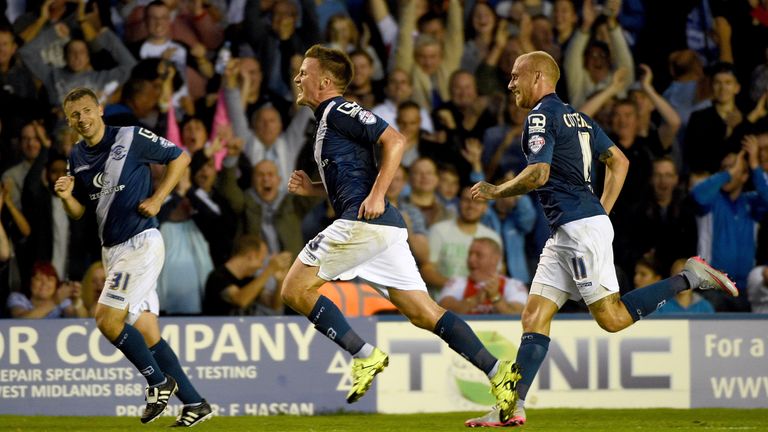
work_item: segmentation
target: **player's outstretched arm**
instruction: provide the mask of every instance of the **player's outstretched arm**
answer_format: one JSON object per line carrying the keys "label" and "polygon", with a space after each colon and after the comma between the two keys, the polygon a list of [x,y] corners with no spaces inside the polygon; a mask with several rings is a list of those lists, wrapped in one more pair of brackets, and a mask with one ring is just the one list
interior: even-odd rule
{"label": "player's outstretched arm", "polygon": [[64,209],[69,217],[76,220],[81,218],[85,210],[84,206],[72,195],[75,180],[73,176],[64,176],[57,179],[53,189],[62,201]]}
{"label": "player's outstretched arm", "polygon": [[629,161],[618,147],[614,145],[608,148],[609,149],[600,155],[600,161],[606,164],[605,180],[603,193],[600,199],[602,205],[607,213],[609,214],[618,197],[625,180],[629,166]]}
{"label": "player's outstretched arm", "polygon": [[542,186],[548,181],[550,169],[550,164],[542,162],[529,165],[518,175],[513,179],[506,182],[501,185],[497,186],[492,185],[486,182],[480,182],[474,185],[471,190],[472,198],[476,200],[483,201],[506,197],[521,195],[525,194]]}
{"label": "player's outstretched arm", "polygon": [[322,182],[312,182],[308,175],[302,170],[295,170],[291,175],[288,182],[288,191],[291,193],[302,196],[325,196],[326,192]]}
{"label": "player's outstretched arm", "polygon": [[152,195],[141,202],[138,209],[139,213],[146,217],[154,217],[159,211],[166,197],[171,193],[178,183],[187,166],[189,165],[191,158],[187,152],[182,152],[177,158],[169,162],[165,174],[159,183],[155,191]]}

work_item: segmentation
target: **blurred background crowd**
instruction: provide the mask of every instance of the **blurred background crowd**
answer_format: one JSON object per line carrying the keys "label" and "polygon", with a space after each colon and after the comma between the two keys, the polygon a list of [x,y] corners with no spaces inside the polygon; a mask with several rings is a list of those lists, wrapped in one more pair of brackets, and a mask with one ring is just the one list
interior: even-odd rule
{"label": "blurred background crowd", "polygon": [[[69,89],[87,85],[100,96],[107,125],[138,125],[166,137],[192,154],[192,164],[158,217],[167,252],[158,290],[164,315],[268,315],[288,313],[278,293],[286,271],[302,247],[336,217],[327,202],[287,194],[287,178],[294,169],[302,169],[319,181],[313,153],[314,114],[294,105],[294,78],[305,50],[316,42],[348,51],[356,72],[345,96],[385,119],[407,138],[407,150],[387,196],[408,221],[409,242],[430,292],[443,306],[461,313],[518,313],[522,308],[549,228],[534,194],[486,203],[472,201],[466,187],[481,179],[496,183],[512,178],[527,165],[519,143],[526,111],[516,107],[506,88],[515,58],[532,50],[548,51],[560,64],[559,97],[597,120],[631,161],[629,174],[613,213],[615,262],[623,292],[643,287],[680,270],[684,259],[697,253],[732,276],[741,296],[727,299],[718,292],[685,292],[663,306],[663,313],[768,312],[768,0],[759,0],[135,0],[0,0],[5,14],[0,19],[0,220],[0,316],[34,318],[90,315],[105,282],[95,219],[69,220],[51,189],[56,178],[67,173],[67,156],[78,138],[64,123],[60,102]],[[604,175],[597,162],[591,185],[599,195]],[[583,303],[568,302],[563,311],[586,312]]]}

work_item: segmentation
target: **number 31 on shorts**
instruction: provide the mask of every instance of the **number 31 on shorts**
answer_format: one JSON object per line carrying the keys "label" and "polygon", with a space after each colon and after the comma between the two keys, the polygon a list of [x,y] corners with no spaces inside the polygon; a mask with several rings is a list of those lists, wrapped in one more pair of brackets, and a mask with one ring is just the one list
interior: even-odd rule
{"label": "number 31 on shorts", "polygon": [[128,273],[122,272],[113,273],[112,277],[109,282],[108,287],[110,289],[118,291],[126,291],[127,289],[130,276]]}

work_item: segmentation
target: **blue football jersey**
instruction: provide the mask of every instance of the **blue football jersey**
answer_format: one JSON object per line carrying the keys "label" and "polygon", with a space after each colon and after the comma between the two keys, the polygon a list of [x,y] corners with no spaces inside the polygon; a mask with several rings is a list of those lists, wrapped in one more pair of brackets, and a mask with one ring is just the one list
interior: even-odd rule
{"label": "blue football jersey", "polygon": [[[375,144],[388,126],[384,120],[354,102],[348,101],[341,97],[335,97],[321,103],[315,111],[317,126],[314,144],[314,156],[323,183],[335,212],[341,219],[356,220],[360,205],[371,191],[378,174],[375,152]],[[398,210],[385,200],[385,211],[380,217],[366,221],[371,223],[401,227],[405,228],[405,224]]]}
{"label": "blue football jersey", "polygon": [[536,190],[549,224],[552,230],[566,223],[576,220],[598,215],[604,215],[605,211],[592,188],[593,161],[614,144],[592,119],[561,101],[555,93],[543,97],[529,113],[525,122],[522,135],[522,147],[529,164],[546,163],[550,165],[550,174],[547,183]]}
{"label": "blue football jersey", "polygon": [[111,246],[124,242],[140,232],[158,226],[157,218],[145,218],[138,211],[139,203],[153,194],[149,163],[166,164],[179,156],[182,150],[169,141],[145,129],[137,127],[113,127],[107,126],[102,141],[94,146],[90,146],[84,141],[80,141],[74,146],[69,159],[69,173],[75,177],[73,196],[86,207],[86,211],[95,211],[99,228],[99,235],[104,246]]}

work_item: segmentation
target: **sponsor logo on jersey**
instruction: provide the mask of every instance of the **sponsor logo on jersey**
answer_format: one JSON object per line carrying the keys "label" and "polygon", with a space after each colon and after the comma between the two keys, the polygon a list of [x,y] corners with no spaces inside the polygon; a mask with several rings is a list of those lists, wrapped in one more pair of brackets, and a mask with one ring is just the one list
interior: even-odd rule
{"label": "sponsor logo on jersey", "polygon": [[358,115],[358,117],[361,123],[368,125],[372,125],[376,123],[376,117],[371,111],[365,110],[361,110]]}
{"label": "sponsor logo on jersey", "polygon": [[590,287],[592,286],[592,282],[590,281],[586,282],[584,282],[576,283],[577,288],[583,288]]}
{"label": "sponsor logo on jersey", "polygon": [[528,143],[529,150],[534,153],[538,153],[545,144],[545,138],[539,135],[534,135],[529,138]]}
{"label": "sponsor logo on jersey", "polygon": [[545,131],[546,119],[545,115],[541,114],[530,114],[528,117],[528,134],[542,133],[546,132]]}
{"label": "sponsor logo on jersey", "polygon": [[121,191],[125,188],[125,185],[118,185],[113,187],[109,187],[109,180],[104,180],[104,173],[100,172],[94,177],[92,182],[95,187],[101,189],[99,192],[90,194],[89,195],[90,200],[97,200],[104,196],[105,196]]}
{"label": "sponsor logo on jersey", "polygon": [[113,160],[120,160],[124,158],[127,154],[127,152],[124,145],[116,145],[114,146],[113,146],[110,152],[111,156]]}
{"label": "sponsor logo on jersey", "polygon": [[93,185],[98,188],[100,189],[104,187],[104,176],[103,172],[99,172],[93,179]]}

